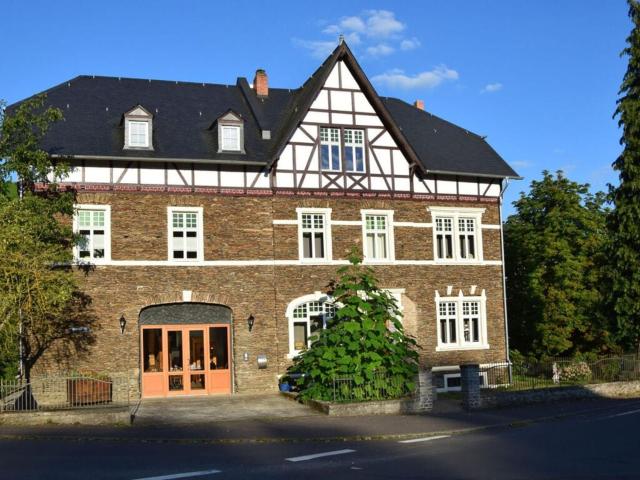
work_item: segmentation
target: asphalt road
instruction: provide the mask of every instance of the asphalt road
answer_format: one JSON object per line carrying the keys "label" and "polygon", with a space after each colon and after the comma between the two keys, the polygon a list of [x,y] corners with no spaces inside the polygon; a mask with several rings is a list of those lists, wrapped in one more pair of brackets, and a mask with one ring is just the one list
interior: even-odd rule
{"label": "asphalt road", "polygon": [[390,441],[273,443],[263,444],[215,444],[172,442],[56,440],[0,440],[0,480],[49,479],[82,480],[119,479],[221,479],[228,478],[251,479],[300,478],[307,479],[381,479],[386,478],[423,479],[583,479],[640,478],[640,405],[622,404],[573,417],[509,428],[491,430],[411,442]]}

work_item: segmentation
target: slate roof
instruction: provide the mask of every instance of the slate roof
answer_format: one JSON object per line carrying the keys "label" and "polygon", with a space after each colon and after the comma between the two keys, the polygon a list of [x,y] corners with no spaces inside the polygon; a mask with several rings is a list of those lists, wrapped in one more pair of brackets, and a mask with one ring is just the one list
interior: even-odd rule
{"label": "slate roof", "polygon": [[[303,86],[295,90],[270,88],[268,98],[258,98],[244,78],[238,78],[236,85],[228,85],[92,76],[80,76],[46,91],[47,103],[62,108],[64,120],[53,125],[44,140],[42,148],[54,155],[84,157],[104,157],[247,164],[269,167],[274,163],[337,61],[342,59],[350,66],[363,91],[371,93],[373,106],[410,161],[422,172],[482,175],[500,177],[519,177],[483,138],[398,99],[378,97],[346,44],[342,42]],[[153,150],[124,150],[123,114],[139,104],[153,114]],[[218,136],[213,123],[230,108],[244,119],[245,154],[218,153]],[[262,140],[262,130],[271,130],[271,140]]]}

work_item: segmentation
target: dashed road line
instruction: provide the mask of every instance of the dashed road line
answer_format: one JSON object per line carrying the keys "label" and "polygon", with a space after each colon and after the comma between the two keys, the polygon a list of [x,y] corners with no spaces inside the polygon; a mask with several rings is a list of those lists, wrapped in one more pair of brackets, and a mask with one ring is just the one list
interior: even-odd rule
{"label": "dashed road line", "polygon": [[602,419],[606,419],[624,416],[633,414],[638,413],[640,412],[640,409],[635,409],[637,410],[633,410],[625,412],[615,414],[603,417],[602,418]]}
{"label": "dashed road line", "polygon": [[349,449],[339,450],[333,451],[314,454],[307,455],[295,457],[288,458],[284,459],[291,462],[297,462],[306,461],[318,458],[326,457],[330,456],[346,454],[355,452],[355,450]]}
{"label": "dashed road line", "polygon": [[222,472],[219,470],[206,470],[204,471],[199,471],[183,473],[157,476],[140,478],[134,480],[172,480],[202,476],[216,474]]}
{"label": "dashed road line", "polygon": [[441,435],[439,436],[433,436],[403,440],[399,441],[398,443],[404,444],[408,444],[421,442],[425,442],[439,439],[448,438],[452,435]]}

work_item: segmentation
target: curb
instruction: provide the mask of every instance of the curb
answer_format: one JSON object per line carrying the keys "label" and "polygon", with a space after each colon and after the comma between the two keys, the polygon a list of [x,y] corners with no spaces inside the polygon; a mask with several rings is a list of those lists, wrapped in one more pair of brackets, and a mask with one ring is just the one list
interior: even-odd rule
{"label": "curb", "polygon": [[[223,444],[229,445],[240,444],[277,444],[349,442],[366,441],[395,441],[444,435],[454,436],[490,430],[503,430],[511,428],[519,428],[534,424],[580,416],[590,413],[611,409],[611,406],[606,406],[540,417],[529,418],[467,428],[422,432],[392,434],[348,435],[328,437],[254,438],[183,438],[157,438],[98,436],[22,434],[0,434],[0,441],[19,440],[51,440],[73,442],[121,442],[159,444],[202,444],[206,445]],[[630,403],[629,406],[636,406],[640,403]]]}

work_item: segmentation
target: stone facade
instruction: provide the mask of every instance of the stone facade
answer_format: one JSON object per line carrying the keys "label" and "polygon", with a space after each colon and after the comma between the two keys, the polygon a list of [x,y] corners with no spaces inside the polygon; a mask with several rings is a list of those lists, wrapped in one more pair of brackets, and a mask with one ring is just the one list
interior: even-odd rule
{"label": "stone facade", "polygon": [[[486,208],[481,223],[492,228],[482,229],[484,260],[500,260],[499,208],[497,202],[475,203],[447,201],[330,197],[221,195],[126,192],[83,192],[78,195],[78,204],[111,205],[111,261],[86,273],[78,273],[83,289],[93,298],[92,306],[99,321],[95,329],[95,342],[89,354],[80,359],[70,359],[68,364],[56,361],[55,368],[84,368],[108,372],[130,372],[139,376],[141,349],[138,319],[141,309],[150,305],[183,301],[183,291],[192,291],[191,301],[225,304],[233,311],[232,347],[234,392],[276,391],[278,376],[284,373],[289,363],[289,328],[285,312],[291,300],[318,291],[325,291],[329,282],[336,277],[337,260],[344,260],[352,246],[362,247],[362,226],[350,224],[332,225],[333,264],[298,264],[298,226],[294,224],[274,224],[274,220],[297,221],[296,207],[331,208],[331,221],[361,221],[361,209],[394,210],[394,222],[425,224],[432,221],[427,208],[433,206]],[[432,229],[412,226],[394,226],[395,258],[407,263],[390,263],[373,266],[382,288],[403,289],[402,301],[406,331],[417,339],[420,349],[420,363],[423,368],[472,362],[500,362],[506,360],[502,266],[497,262],[486,264],[442,265],[423,263],[434,259]],[[436,289],[442,296],[449,286],[456,295],[461,289],[467,296],[472,286],[485,291],[488,349],[437,352]],[[167,261],[168,249],[167,209],[170,205],[203,207],[204,261],[254,261],[251,265],[217,265],[183,266]],[[268,368],[259,370],[255,359],[262,354],[267,356]],[[125,332],[121,334],[119,321],[122,314],[128,320]],[[255,325],[250,333],[245,319],[254,315]],[[135,265],[121,264],[123,260],[138,261]]]}

